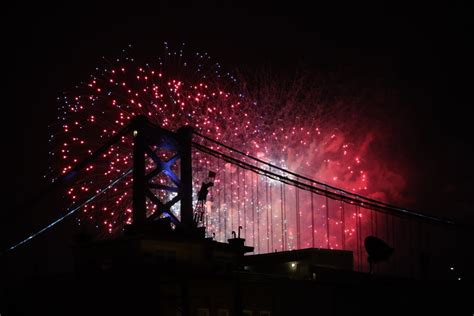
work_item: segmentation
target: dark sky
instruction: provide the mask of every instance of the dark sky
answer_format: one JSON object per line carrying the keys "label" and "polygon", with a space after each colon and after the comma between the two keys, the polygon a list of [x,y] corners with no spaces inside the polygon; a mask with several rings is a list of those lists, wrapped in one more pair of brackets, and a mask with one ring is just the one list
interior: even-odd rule
{"label": "dark sky", "polygon": [[[185,41],[190,50],[206,51],[230,70],[237,68],[252,69],[267,65],[281,74],[289,74],[302,65],[309,71],[347,71],[347,77],[383,77],[399,91],[402,102],[386,111],[403,113],[400,128],[405,144],[400,146],[417,172],[414,193],[420,196],[419,207],[450,217],[473,219],[472,210],[473,152],[471,136],[471,117],[473,73],[473,8],[461,5],[409,5],[405,6],[340,4],[308,6],[303,0],[299,5],[292,1],[281,5],[270,2],[255,4],[238,1],[221,4],[217,2],[204,5],[171,4],[98,6],[78,4],[38,5],[6,8],[3,13],[2,28],[4,33],[2,47],[7,70],[4,74],[8,89],[3,96],[4,136],[8,181],[14,184],[9,187],[8,196],[14,196],[17,205],[44,184],[41,178],[47,167],[47,124],[53,120],[57,97],[92,72],[102,56],[115,56],[131,42],[144,57],[153,58],[162,50],[164,40],[176,45]],[[3,220],[19,225],[27,218],[26,227],[36,217],[25,210],[4,209]]]}

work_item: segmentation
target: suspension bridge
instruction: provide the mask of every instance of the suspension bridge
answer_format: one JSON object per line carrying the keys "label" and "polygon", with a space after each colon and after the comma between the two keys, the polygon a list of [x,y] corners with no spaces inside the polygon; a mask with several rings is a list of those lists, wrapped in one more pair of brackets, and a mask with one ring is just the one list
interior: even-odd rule
{"label": "suspension bridge", "polygon": [[[60,223],[64,219],[75,214],[85,206],[110,191],[119,183],[131,178],[133,182],[132,226],[138,227],[162,217],[169,217],[175,228],[196,226],[205,228],[207,236],[224,243],[237,230],[257,254],[312,248],[349,250],[353,252],[354,270],[366,272],[369,268],[363,240],[368,236],[375,236],[387,242],[395,250],[391,259],[377,268],[379,273],[416,277],[420,277],[430,269],[429,258],[446,258],[446,263],[453,259],[449,250],[459,236],[460,225],[450,220],[410,210],[366,197],[304,176],[258,158],[250,152],[243,152],[185,126],[174,132],[155,126],[144,117],[136,117],[131,123],[112,137],[93,153],[53,181],[51,185],[39,194],[37,200],[42,199],[55,189],[68,185],[82,172],[112,146],[126,137],[133,137],[133,147],[130,154],[134,166],[123,171],[112,181],[83,200],[75,203],[58,219],[7,249],[5,253],[11,252]],[[211,173],[213,182],[206,201],[199,206],[203,216],[196,220],[196,208],[199,204],[196,198],[198,188],[209,179]]]}

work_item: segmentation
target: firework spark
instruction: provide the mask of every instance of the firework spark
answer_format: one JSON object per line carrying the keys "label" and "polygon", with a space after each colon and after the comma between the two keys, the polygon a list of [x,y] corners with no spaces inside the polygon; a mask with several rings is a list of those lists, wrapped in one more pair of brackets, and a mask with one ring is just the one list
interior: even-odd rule
{"label": "firework spark", "polygon": [[[183,49],[171,50],[165,43],[165,54],[154,64],[140,64],[129,56],[109,62],[73,91],[61,97],[57,124],[51,139],[55,171],[64,173],[124,127],[136,115],[146,115],[152,123],[173,131],[184,125],[191,125],[200,133],[276,165],[347,190],[368,195],[382,191],[370,185],[373,175],[367,156],[367,150],[374,136],[371,132],[361,132],[342,120],[341,101],[326,100],[319,89],[304,90],[299,82],[283,86],[262,82],[255,88],[244,88],[242,81],[223,71],[218,63],[213,63],[207,54],[184,55]],[[208,171],[216,171],[216,183],[210,194],[205,222],[209,233],[214,233],[217,239],[223,241],[242,224],[244,235],[258,252],[309,247],[354,248],[358,225],[369,226],[367,210],[357,210],[335,201],[290,187],[198,152],[194,152],[194,189],[198,190]],[[77,221],[82,225],[93,225],[100,234],[112,234],[120,231],[125,223],[131,223],[131,185],[129,177],[101,199],[84,207]],[[69,201],[76,201],[106,185],[120,173],[132,166],[131,139],[124,137],[119,143],[113,146],[96,162],[90,165],[66,193]],[[153,204],[148,204],[148,213],[154,212]],[[165,184],[167,178],[157,178],[159,182]],[[177,217],[180,209],[174,207]],[[217,146],[213,149],[223,150]]]}

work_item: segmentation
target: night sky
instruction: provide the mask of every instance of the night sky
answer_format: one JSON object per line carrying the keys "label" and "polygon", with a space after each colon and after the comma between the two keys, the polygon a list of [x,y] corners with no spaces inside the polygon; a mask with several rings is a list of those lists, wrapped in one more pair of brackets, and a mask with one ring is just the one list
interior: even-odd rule
{"label": "night sky", "polygon": [[101,56],[115,56],[130,43],[145,59],[153,58],[161,52],[164,40],[176,46],[185,41],[188,50],[206,51],[227,69],[257,69],[266,66],[282,76],[293,74],[296,69],[304,69],[310,72],[338,73],[343,82],[372,82],[382,77],[397,94],[399,102],[378,110],[388,112],[399,129],[399,154],[410,162],[409,193],[417,197],[414,205],[422,211],[474,223],[472,186],[474,173],[471,119],[473,72],[473,7],[460,6],[368,6],[338,4],[312,7],[307,5],[264,3],[257,6],[238,1],[219,5],[212,4],[187,6],[163,4],[111,7],[107,6],[63,5],[12,7],[4,11],[2,21],[4,34],[2,46],[7,72],[3,72],[7,84],[2,96],[4,154],[6,158],[6,182],[10,184],[5,199],[15,199],[16,208],[3,206],[2,217],[2,241],[11,242],[11,232],[19,237],[39,219],[44,222],[45,217],[18,206],[45,184],[42,178],[48,163],[48,124],[54,120],[57,96],[88,76],[100,62]]}

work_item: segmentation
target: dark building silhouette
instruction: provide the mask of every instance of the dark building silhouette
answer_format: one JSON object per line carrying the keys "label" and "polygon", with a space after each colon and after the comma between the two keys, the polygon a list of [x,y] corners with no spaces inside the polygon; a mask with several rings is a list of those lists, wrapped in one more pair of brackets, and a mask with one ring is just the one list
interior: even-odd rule
{"label": "dark building silhouette", "polygon": [[438,314],[442,312],[452,315],[469,308],[464,297],[468,290],[452,282],[424,282],[406,279],[368,274],[353,271],[353,256],[351,251],[320,249],[305,249],[256,255],[244,255],[253,251],[252,247],[245,246],[245,240],[237,237],[229,239],[227,243],[216,242],[211,238],[204,238],[204,227],[196,229],[192,235],[187,231],[171,230],[169,217],[145,226],[140,233],[133,229],[117,239],[98,241],[79,239],[74,247],[75,261],[75,274],[30,279],[8,293],[8,313],[22,315],[184,315],[210,316],[241,315],[265,316],[274,315],[409,315],[421,308],[424,312]]}

